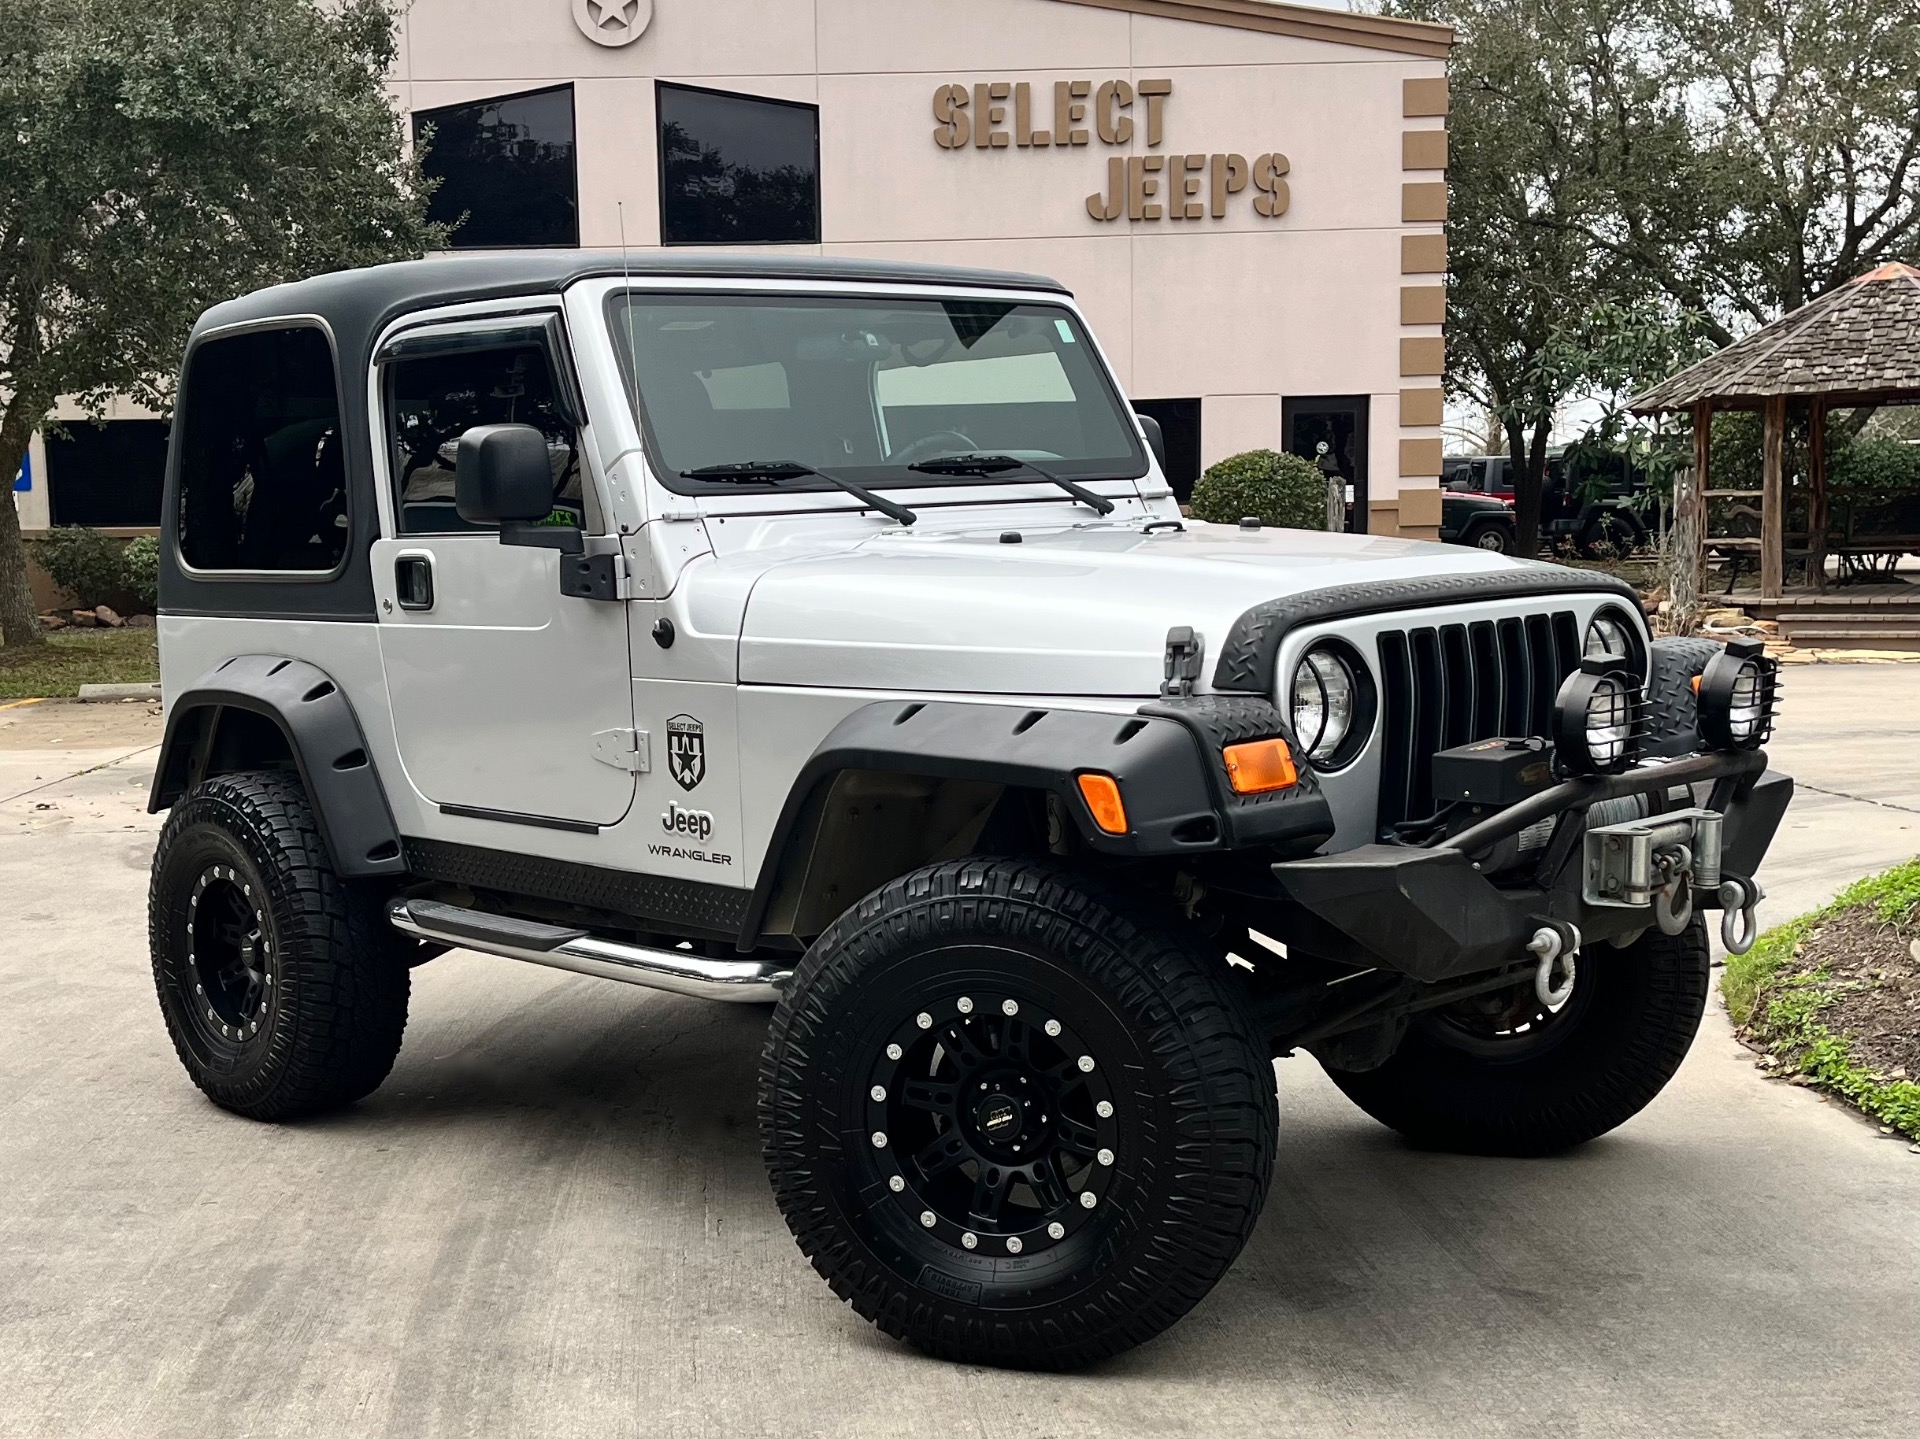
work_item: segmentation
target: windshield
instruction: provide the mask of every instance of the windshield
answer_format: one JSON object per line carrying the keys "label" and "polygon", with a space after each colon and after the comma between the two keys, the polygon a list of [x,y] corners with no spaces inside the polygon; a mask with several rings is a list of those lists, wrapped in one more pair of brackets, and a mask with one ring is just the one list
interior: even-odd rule
{"label": "windshield", "polygon": [[[687,493],[742,489],[739,479],[685,478],[690,471],[788,461],[867,484],[914,485],[969,483],[970,477],[914,471],[909,466],[949,455],[986,454],[1036,462],[1069,478],[1138,478],[1147,468],[1132,425],[1074,315],[1061,306],[976,299],[925,300],[638,294],[613,296],[609,310],[614,340],[636,398],[651,458],[667,485]],[[747,479],[744,488],[818,488],[819,480],[792,475]]]}

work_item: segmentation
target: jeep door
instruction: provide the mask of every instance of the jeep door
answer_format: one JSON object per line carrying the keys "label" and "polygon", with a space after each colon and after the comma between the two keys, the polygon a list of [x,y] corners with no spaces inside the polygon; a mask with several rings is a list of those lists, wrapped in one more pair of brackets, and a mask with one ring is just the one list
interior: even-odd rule
{"label": "jeep door", "polygon": [[596,750],[617,752],[632,723],[626,604],[562,595],[555,549],[501,545],[496,527],[466,522],[455,509],[455,458],[461,433],[481,424],[530,423],[545,435],[554,486],[553,522],[581,527],[589,553],[617,548],[592,470],[592,448],[559,312],[517,314],[416,326],[389,336],[376,357],[376,455],[384,455],[385,515],[373,562],[384,664],[399,751],[414,789],[447,815],[569,829],[591,829],[617,823],[631,806],[635,781],[631,771],[596,758]]}

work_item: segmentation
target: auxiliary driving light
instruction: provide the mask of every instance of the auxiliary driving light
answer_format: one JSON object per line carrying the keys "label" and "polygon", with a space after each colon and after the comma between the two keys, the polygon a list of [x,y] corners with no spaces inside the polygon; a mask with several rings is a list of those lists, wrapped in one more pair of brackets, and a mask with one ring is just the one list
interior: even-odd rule
{"label": "auxiliary driving light", "polygon": [[1714,750],[1745,750],[1760,747],[1770,735],[1779,692],[1778,663],[1765,655],[1762,643],[1755,641],[1734,641],[1707,663],[1697,682],[1697,725],[1701,741]]}
{"label": "auxiliary driving light", "polygon": [[1636,754],[1642,727],[1643,698],[1637,681],[1612,658],[1587,659],[1565,680],[1556,697],[1553,715],[1553,738],[1562,767],[1569,774],[1584,775],[1617,773],[1627,768]]}

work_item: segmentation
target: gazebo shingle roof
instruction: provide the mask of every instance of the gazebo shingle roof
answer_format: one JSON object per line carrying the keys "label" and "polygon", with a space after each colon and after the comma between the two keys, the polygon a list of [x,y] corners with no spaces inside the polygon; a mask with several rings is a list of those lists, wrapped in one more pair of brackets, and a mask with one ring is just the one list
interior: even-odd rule
{"label": "gazebo shingle roof", "polygon": [[1627,408],[1640,413],[1689,409],[1702,400],[1745,406],[1769,396],[1866,395],[1905,393],[1920,397],[1920,268],[1890,262],[1852,280],[1633,398]]}

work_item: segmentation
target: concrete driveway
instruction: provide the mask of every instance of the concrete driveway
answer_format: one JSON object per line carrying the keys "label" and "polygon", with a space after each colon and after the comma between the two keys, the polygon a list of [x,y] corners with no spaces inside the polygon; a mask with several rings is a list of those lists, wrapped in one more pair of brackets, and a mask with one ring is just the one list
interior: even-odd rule
{"label": "concrete driveway", "polygon": [[[5,1436],[430,1435],[1202,1435],[1913,1435],[1920,1431],[1920,1156],[1804,1091],[1762,1081],[1716,1006],[1679,1078],[1643,1117],[1573,1156],[1505,1163],[1415,1153],[1346,1103],[1306,1058],[1281,1063],[1282,1142],[1273,1196],[1247,1254],[1213,1296],[1170,1335],[1089,1375],[1044,1378],[934,1364],[878,1335],[832,1298],[787,1237],[760,1170],[752,1107],[761,1017],[464,953],[417,970],[411,1028],[396,1073],[373,1099],[328,1120],[268,1128],[214,1111],[183,1078],[159,1024],[145,960],[144,889],[156,821],[140,813],[159,722],[143,708],[44,707],[0,712],[0,1426]],[[1780,759],[1806,785],[1766,876],[1775,920],[1820,901],[1850,877],[1920,851],[1920,779],[1914,761],[1920,666],[1795,669]]]}

